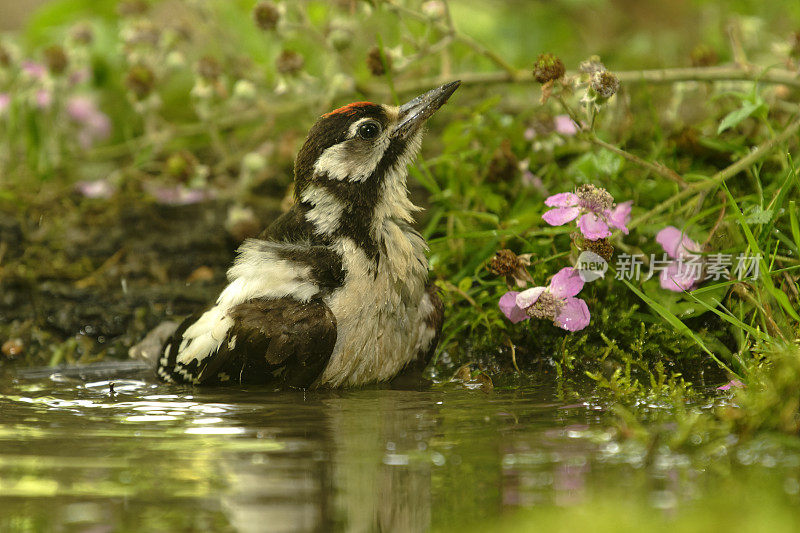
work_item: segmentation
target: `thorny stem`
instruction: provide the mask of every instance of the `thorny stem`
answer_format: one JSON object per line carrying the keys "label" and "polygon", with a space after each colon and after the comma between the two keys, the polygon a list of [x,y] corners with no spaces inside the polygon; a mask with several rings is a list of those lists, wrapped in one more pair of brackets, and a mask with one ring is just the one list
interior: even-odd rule
{"label": "thorny stem", "polygon": [[623,149],[619,148],[600,139],[594,133],[590,133],[587,137],[590,142],[607,150],[619,155],[627,160],[669,180],[676,182],[685,188],[687,184],[679,174],[673,170],[659,163],[652,163],[641,158]]}
{"label": "thorny stem", "polygon": [[424,14],[403,6],[396,4],[390,0],[385,0],[384,3],[388,8],[400,14],[405,15],[430,25],[446,35],[450,35],[455,40],[469,47],[477,53],[486,57],[499,67],[508,78],[508,81],[515,81],[519,75],[519,71],[497,54],[469,36],[458,31],[454,25],[449,10],[449,6],[445,7],[447,23],[442,23],[432,19]]}
{"label": "thorny stem", "polygon": [[[768,84],[781,84],[800,89],[800,74],[786,69],[743,68],[735,65],[725,66],[674,68],[627,71],[613,71],[622,84],[666,84],[690,81],[704,82],[727,81],[757,81]],[[484,85],[503,83],[536,83],[531,71],[519,71],[509,72],[505,70],[490,72],[466,72],[457,75],[463,85]],[[396,89],[400,92],[412,92],[451,81],[450,77],[435,76],[398,83]],[[385,88],[376,84],[368,87],[369,92],[378,94],[385,92]],[[576,76],[577,72],[569,71],[566,76]]]}
{"label": "thorny stem", "polygon": [[789,124],[779,135],[764,142],[748,154],[706,180],[694,183],[679,193],[659,204],[649,211],[633,220],[627,227],[631,229],[650,219],[655,215],[664,211],[673,205],[699,192],[716,187],[767,155],[776,147],[794,136],[800,129],[800,117]]}

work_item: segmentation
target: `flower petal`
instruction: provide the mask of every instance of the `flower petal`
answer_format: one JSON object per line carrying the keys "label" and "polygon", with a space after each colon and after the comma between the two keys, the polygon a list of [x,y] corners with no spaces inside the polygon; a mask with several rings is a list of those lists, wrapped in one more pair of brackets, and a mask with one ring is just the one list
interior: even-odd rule
{"label": "flower petal", "polygon": [[547,223],[553,226],[559,226],[567,223],[575,219],[580,213],[580,208],[576,206],[577,207],[559,207],[548,211],[543,214],[542,217]]}
{"label": "flower petal", "polygon": [[575,135],[578,131],[578,127],[576,123],[566,114],[554,116],[554,123],[555,131],[560,134],[567,136],[571,136]]}
{"label": "flower petal", "polygon": [[733,379],[725,384],[716,388],[716,390],[729,390],[732,388],[745,388],[745,384],[737,379]]}
{"label": "flower petal", "polygon": [[516,304],[516,298],[519,293],[515,291],[509,291],[502,296],[499,301],[499,308],[508,319],[514,324],[529,318],[523,309],[520,309]]}
{"label": "flower petal", "polygon": [[673,226],[667,226],[656,235],[656,240],[670,257],[675,258],[681,258],[690,256],[692,252],[699,252],[700,248],[699,244],[692,240],[680,230]]}
{"label": "flower petal", "polygon": [[580,218],[577,225],[584,237],[591,240],[597,240],[603,238],[610,237],[611,233],[606,222],[601,219],[595,213],[587,213]]}
{"label": "flower petal", "polygon": [[673,261],[668,265],[666,269],[662,270],[660,276],[660,284],[662,288],[676,292],[688,291],[693,289],[698,279],[693,275],[692,270],[685,267],[682,269],[678,261]]}
{"label": "flower petal", "polygon": [[577,271],[571,267],[565,267],[553,276],[550,283],[549,290],[555,297],[560,298],[570,297],[574,296],[580,292],[584,286],[584,282]]}
{"label": "flower petal", "polygon": [[574,193],[568,192],[564,192],[553,195],[549,197],[545,200],[545,205],[552,207],[569,207],[578,205],[579,198]]}
{"label": "flower petal", "polygon": [[628,234],[628,230],[626,226],[630,219],[630,215],[632,207],[632,200],[618,204],[613,210],[608,211],[606,214],[607,219],[610,225],[615,228],[620,229],[624,234]]}
{"label": "flower petal", "polygon": [[577,331],[582,329],[589,325],[590,321],[590,315],[587,304],[581,299],[568,297],[564,306],[559,314],[555,317],[554,322],[557,326],[568,331]]}
{"label": "flower petal", "polygon": [[516,305],[523,310],[529,307],[535,303],[543,292],[546,290],[546,287],[535,287],[526,290],[520,293],[516,297]]}

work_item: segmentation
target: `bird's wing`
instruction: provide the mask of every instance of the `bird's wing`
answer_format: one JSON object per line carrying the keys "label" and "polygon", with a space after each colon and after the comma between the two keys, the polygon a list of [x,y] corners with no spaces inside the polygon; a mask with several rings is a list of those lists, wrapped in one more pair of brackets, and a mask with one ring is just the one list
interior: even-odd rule
{"label": "bird's wing", "polygon": [[[311,386],[326,366],[336,342],[336,321],[331,311],[321,299],[314,299],[304,303],[291,298],[262,298],[248,301],[235,306],[229,310],[228,315],[234,322],[227,332],[224,340],[216,351],[200,360],[177,361],[179,342],[173,342],[163,364],[159,367],[159,375],[171,381],[201,384],[242,383],[253,383],[305,388]],[[175,333],[174,339],[180,339],[187,326],[183,324]]]}

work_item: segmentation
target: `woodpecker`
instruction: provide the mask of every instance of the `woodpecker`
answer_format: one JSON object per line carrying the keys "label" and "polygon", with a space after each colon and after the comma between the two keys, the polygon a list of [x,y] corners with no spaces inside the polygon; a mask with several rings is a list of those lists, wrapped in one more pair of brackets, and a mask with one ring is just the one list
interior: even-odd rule
{"label": "woodpecker", "polygon": [[358,101],[322,115],[312,127],[294,163],[294,207],[274,221],[258,238],[244,241],[228,274],[228,284],[211,307],[175,325],[158,328],[130,351],[134,357],[155,359],[157,375],[166,382],[196,384],[254,383],[291,387],[347,387],[387,381],[405,371],[424,369],[437,346],[443,320],[443,304],[428,277],[427,242],[412,226],[414,213],[420,211],[408,198],[407,168],[420,149],[425,121],[446,102],[461,83],[456,80],[425,93],[398,107]]}

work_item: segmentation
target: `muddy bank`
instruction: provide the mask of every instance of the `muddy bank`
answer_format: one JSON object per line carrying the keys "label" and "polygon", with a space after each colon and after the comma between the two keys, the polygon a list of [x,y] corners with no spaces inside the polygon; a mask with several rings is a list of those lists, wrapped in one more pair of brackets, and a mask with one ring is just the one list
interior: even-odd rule
{"label": "muddy bank", "polygon": [[[124,358],[130,345],[163,319],[183,316],[212,301],[225,282],[225,272],[239,243],[224,227],[231,201],[216,200],[190,205],[161,205],[150,200],[120,194],[109,200],[87,199],[69,193],[34,205],[1,205],[0,210],[0,337],[5,344],[4,364],[25,365],[89,362],[107,357]],[[268,206],[252,206],[259,224],[266,225],[280,213],[275,203]]]}

